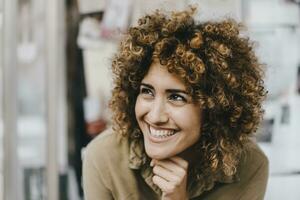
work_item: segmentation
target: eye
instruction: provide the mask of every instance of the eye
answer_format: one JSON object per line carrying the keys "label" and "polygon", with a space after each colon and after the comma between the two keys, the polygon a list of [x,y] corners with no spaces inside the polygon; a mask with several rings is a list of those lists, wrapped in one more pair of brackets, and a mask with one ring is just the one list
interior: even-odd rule
{"label": "eye", "polygon": [[182,102],[183,103],[187,102],[186,98],[181,95],[174,93],[172,94],[170,94],[168,98],[170,101],[178,102]]}
{"label": "eye", "polygon": [[149,88],[145,87],[141,87],[140,90],[139,94],[143,95],[147,97],[147,96],[151,97],[154,96],[152,90]]}

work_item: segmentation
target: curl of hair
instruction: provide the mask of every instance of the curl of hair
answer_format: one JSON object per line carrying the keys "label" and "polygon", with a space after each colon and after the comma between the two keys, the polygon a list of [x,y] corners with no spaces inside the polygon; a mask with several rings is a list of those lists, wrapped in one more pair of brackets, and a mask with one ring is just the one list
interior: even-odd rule
{"label": "curl of hair", "polygon": [[212,177],[219,172],[229,176],[234,174],[246,139],[255,132],[261,119],[263,111],[261,105],[266,93],[263,84],[263,70],[254,53],[252,45],[248,38],[240,36],[241,25],[232,20],[226,20],[218,22],[209,22],[201,23],[193,21],[194,8],[186,11],[174,12],[170,17],[159,11],[141,18],[138,26],[130,28],[120,45],[119,50],[112,61],[112,69],[114,77],[114,87],[110,104],[113,114],[113,126],[116,131],[131,140],[142,139],[141,133],[137,123],[134,108],[139,90],[139,85],[153,61],[157,60],[172,73],[183,81],[195,102],[199,102],[203,110],[203,121],[200,139],[197,144],[199,151],[203,156],[201,170],[205,177]]}

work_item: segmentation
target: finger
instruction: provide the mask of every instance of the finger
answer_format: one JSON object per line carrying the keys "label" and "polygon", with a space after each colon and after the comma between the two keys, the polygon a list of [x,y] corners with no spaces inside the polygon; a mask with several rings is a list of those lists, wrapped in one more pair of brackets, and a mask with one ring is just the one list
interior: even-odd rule
{"label": "finger", "polygon": [[172,172],[173,171],[178,171],[178,169],[182,167],[179,166],[174,162],[168,159],[164,160],[153,160],[153,166],[154,166],[158,165]]}
{"label": "finger", "polygon": [[178,156],[176,156],[169,158],[169,159],[184,169],[188,169],[188,162],[182,158]]}
{"label": "finger", "polygon": [[166,180],[167,181],[172,182],[177,185],[182,181],[181,177],[175,173],[159,165],[155,165],[153,168],[153,172],[154,174],[159,176]]}
{"label": "finger", "polygon": [[[184,172],[187,170],[188,162],[182,159],[183,160],[173,160],[173,158],[169,158],[171,159],[161,160],[156,160],[154,161],[154,165],[159,165],[171,171],[183,173]],[[180,157],[177,158],[181,159]]]}
{"label": "finger", "polygon": [[155,160],[153,158],[150,163],[150,166],[153,167],[155,162]]}
{"label": "finger", "polygon": [[187,172],[187,169],[182,168],[181,166],[169,159],[165,160],[156,160],[154,165],[157,166],[157,165],[162,167],[167,170],[181,179],[182,179],[186,176]]}
{"label": "finger", "polygon": [[153,183],[159,187],[162,191],[162,192],[166,193],[170,193],[174,191],[175,190],[175,186],[173,185],[169,182],[163,178],[157,175],[154,175],[152,178]]}

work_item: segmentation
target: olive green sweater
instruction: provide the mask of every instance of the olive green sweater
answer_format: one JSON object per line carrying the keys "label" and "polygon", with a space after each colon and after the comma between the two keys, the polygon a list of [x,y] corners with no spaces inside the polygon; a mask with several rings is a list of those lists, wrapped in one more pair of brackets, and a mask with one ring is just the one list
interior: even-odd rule
{"label": "olive green sweater", "polygon": [[[140,144],[136,143],[129,143],[126,138],[122,138],[108,129],[92,141],[87,147],[84,154],[83,169],[83,184],[85,200],[106,200],[110,199],[121,200],[156,200],[160,199],[161,192],[158,187],[153,184],[152,179],[153,173]],[[200,200],[263,200],[268,178],[268,160],[264,154],[255,143],[251,142],[246,146],[235,175],[231,177],[221,177],[210,185],[204,186],[202,182],[193,177],[188,180],[188,191],[190,199]]]}

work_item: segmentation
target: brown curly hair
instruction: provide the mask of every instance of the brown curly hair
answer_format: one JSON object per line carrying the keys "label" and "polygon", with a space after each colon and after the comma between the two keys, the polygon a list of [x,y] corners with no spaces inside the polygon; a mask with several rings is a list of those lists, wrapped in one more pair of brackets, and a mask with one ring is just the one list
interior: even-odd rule
{"label": "brown curly hair", "polygon": [[202,161],[199,169],[205,178],[214,173],[221,173],[227,176],[235,174],[237,165],[245,142],[256,130],[261,119],[263,111],[261,105],[266,93],[263,84],[263,70],[254,53],[253,45],[248,38],[240,36],[241,25],[230,19],[218,22],[211,22],[200,23],[195,21],[193,17],[196,9],[192,6],[190,9],[180,12],[172,12],[170,15],[158,10],[139,19],[138,25],[130,28],[122,41],[118,52],[113,59],[112,66],[114,85],[110,106],[113,112],[113,126],[116,131],[131,140],[143,138],[137,122],[134,110],[140,84],[154,59],[158,59],[162,65],[184,82],[188,89],[189,94],[202,106],[204,119],[197,150],[202,154]]}

